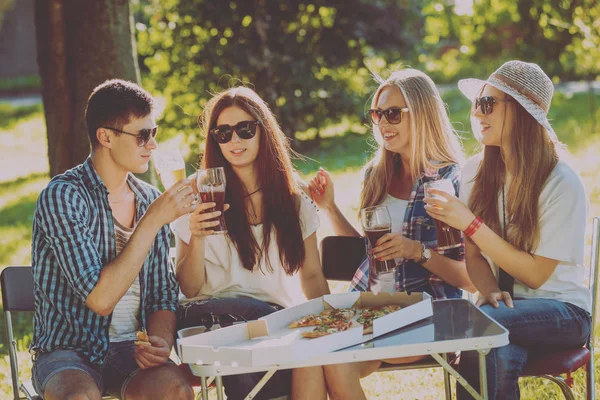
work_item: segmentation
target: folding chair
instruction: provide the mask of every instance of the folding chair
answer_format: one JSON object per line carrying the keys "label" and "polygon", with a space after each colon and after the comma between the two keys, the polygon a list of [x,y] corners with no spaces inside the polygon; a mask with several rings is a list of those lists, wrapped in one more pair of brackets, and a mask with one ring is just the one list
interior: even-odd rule
{"label": "folding chair", "polygon": [[[573,380],[570,375],[582,367],[586,367],[586,384],[587,400],[595,400],[594,373],[594,339],[597,303],[600,242],[600,217],[594,217],[593,224],[589,279],[589,287],[592,294],[592,320],[590,336],[585,346],[581,348],[558,352],[532,358],[528,360],[523,375],[548,379],[556,383],[560,388],[567,400],[575,400],[572,390]],[[562,374],[566,374],[567,378],[563,379]]]}
{"label": "folding chair", "polygon": [[31,399],[41,400],[33,388],[31,381],[21,382],[18,375],[17,342],[13,336],[13,332],[11,314],[13,311],[18,312],[34,312],[33,281],[31,267],[6,267],[0,275],[0,279],[2,292],[2,297],[7,335],[7,346],[9,350],[9,356],[11,371],[12,386],[14,399],[21,399],[20,392],[24,394],[26,399],[33,400]]}
{"label": "folding chair", "polygon": [[[42,400],[40,396],[35,392],[31,381],[21,382],[18,373],[17,351],[16,347],[17,343],[13,336],[11,312],[34,312],[33,279],[31,267],[16,267],[12,266],[4,269],[0,275],[0,279],[2,294],[2,299],[4,310],[11,371],[11,376],[14,400],[21,399],[20,392],[24,394],[26,399],[33,400]],[[179,367],[188,378],[190,384],[194,387],[200,386],[200,379],[193,376],[187,364],[181,364]],[[103,399],[113,399],[109,396],[103,396]]]}
{"label": "folding chair", "polygon": [[[351,281],[357,269],[362,261],[366,256],[366,252],[364,238],[360,237],[332,236],[321,239],[321,262],[325,278],[329,280],[347,281]],[[395,364],[383,363],[378,370],[378,372],[442,367],[439,363],[431,358],[428,358],[423,360],[407,364]],[[444,379],[445,395],[446,400],[451,400],[450,374],[443,368]],[[453,364],[454,359],[449,363]]]}

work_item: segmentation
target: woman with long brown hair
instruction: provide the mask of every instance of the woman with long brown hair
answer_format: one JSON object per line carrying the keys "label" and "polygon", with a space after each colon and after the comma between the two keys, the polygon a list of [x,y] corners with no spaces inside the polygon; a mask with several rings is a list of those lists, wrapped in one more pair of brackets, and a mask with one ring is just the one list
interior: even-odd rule
{"label": "woman with long brown hair", "polygon": [[[178,328],[201,325],[207,319],[221,322],[225,319],[249,320],[258,318],[277,310],[329,293],[329,288],[321,270],[315,233],[319,225],[316,207],[296,179],[290,156],[289,143],[267,105],[252,89],[237,86],[215,96],[207,103],[200,120],[200,126],[206,137],[201,168],[223,167],[226,175],[225,203],[230,207],[224,214],[227,234],[214,234],[213,228],[220,223],[214,219],[222,213],[212,210],[216,203],[200,203],[194,212],[173,224],[177,243],[176,275],[185,299],[179,314]],[[233,399],[244,398],[259,380],[262,374],[249,374],[223,378],[227,397]],[[255,398],[272,398],[290,393],[289,380],[282,378],[283,370],[264,387]]]}
{"label": "woman with long brown hair", "polygon": [[[464,232],[466,237],[466,261],[469,274],[479,293],[478,305],[489,315],[508,329],[510,334],[510,345],[491,350],[486,359],[489,399],[511,400],[520,398],[518,380],[530,354],[580,347],[585,343],[590,331],[591,296],[584,282],[584,241],[588,202],[581,179],[560,156],[560,144],[547,118],[554,85],[538,65],[519,61],[509,61],[492,74],[487,81],[468,79],[459,82],[459,89],[473,102],[472,124],[484,150],[467,162],[462,173],[461,200],[436,191],[444,200],[427,200],[427,211],[434,217]],[[463,352],[460,361],[460,371],[471,385],[479,387],[477,352]],[[460,400],[472,397],[460,386],[457,391]]]}
{"label": "woman with long brown hair", "polygon": [[[369,115],[373,124],[373,135],[379,146],[375,157],[367,164],[360,200],[360,209],[381,204],[388,208],[392,222],[391,232],[380,238],[372,250],[373,256],[365,259],[357,271],[351,284],[351,290],[386,292],[427,292],[436,299],[461,298],[463,289],[472,290],[464,261],[464,245],[460,234],[455,242],[444,246],[438,244],[435,222],[424,210],[425,183],[445,179],[451,180],[455,194],[459,189],[460,162],[464,159],[460,142],[452,127],[445,106],[433,81],[423,72],[413,69],[404,69],[393,73],[385,80],[377,77],[380,84],[373,97]],[[378,368],[382,360],[324,367],[330,398],[351,399],[365,399],[359,379],[368,375]],[[321,169],[309,184],[315,201],[330,220],[337,236],[360,236],[335,204],[333,183],[329,174]],[[374,273],[373,258],[392,261],[397,267],[388,273]],[[391,363],[406,363],[418,360],[414,357],[409,359],[384,360]]]}

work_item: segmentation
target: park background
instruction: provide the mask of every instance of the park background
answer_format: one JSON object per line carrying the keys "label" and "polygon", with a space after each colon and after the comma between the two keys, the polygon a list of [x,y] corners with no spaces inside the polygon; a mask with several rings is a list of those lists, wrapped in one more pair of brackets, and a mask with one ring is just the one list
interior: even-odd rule
{"label": "park background", "polygon": [[[271,106],[295,150],[308,158],[294,160],[299,173],[308,181],[320,166],[333,173],[338,205],[355,225],[362,167],[371,156],[375,144],[365,114],[376,85],[371,76],[408,66],[427,72],[438,85],[457,133],[462,137],[467,156],[479,150],[469,126],[469,103],[456,89],[456,80],[466,77],[485,78],[506,60],[517,59],[539,63],[557,87],[549,117],[560,140],[570,147],[569,161],[582,175],[591,204],[590,215],[600,215],[600,110],[600,6],[596,0],[426,0],[420,1],[398,0],[231,0],[0,0],[0,270],[9,265],[30,265],[31,224],[37,196],[52,176],[83,161],[89,152],[83,121],[84,102],[93,87],[112,76],[137,81],[159,99],[159,145],[179,147],[186,157],[188,173],[196,169],[202,140],[195,120],[212,93],[240,84],[254,88]],[[362,381],[369,398],[390,399],[438,399],[443,397],[441,369],[377,373]],[[21,376],[28,377],[31,363],[26,349],[31,339],[32,316],[25,314],[16,319]],[[521,379],[523,399],[562,398],[556,386],[543,380]],[[9,398],[11,385],[4,325],[0,329],[0,398]],[[578,398],[585,392],[585,382],[582,371],[575,374],[575,391]],[[141,178],[160,186],[152,168]],[[324,219],[318,236],[331,235],[332,229]],[[589,266],[590,226],[586,238],[586,261]],[[334,291],[345,291],[345,285],[330,282]],[[595,386],[600,390],[599,374]]]}

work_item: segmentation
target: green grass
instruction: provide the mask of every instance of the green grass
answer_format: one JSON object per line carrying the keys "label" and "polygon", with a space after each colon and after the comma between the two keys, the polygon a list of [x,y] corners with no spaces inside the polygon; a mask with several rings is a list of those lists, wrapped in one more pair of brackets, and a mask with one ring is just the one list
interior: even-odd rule
{"label": "green grass", "polygon": [[43,112],[43,107],[41,104],[37,104],[28,106],[16,107],[6,103],[0,103],[0,129],[8,129],[12,128],[21,121],[30,118],[35,115],[41,115]]}
{"label": "green grass", "polygon": [[41,89],[41,80],[40,76],[36,75],[32,75],[30,76],[25,76],[9,78],[0,79],[0,90],[12,91],[27,90]]}
{"label": "green grass", "polygon": [[[48,182],[47,146],[42,111],[40,106],[13,108],[0,106],[0,147],[4,150],[0,161],[0,270],[9,265],[28,265],[30,261],[31,220],[38,194]],[[358,228],[357,207],[361,179],[360,169],[370,157],[374,141],[368,128],[356,123],[344,121],[321,132],[320,145],[304,153],[313,160],[295,162],[303,178],[309,180],[320,166],[332,172],[336,190],[336,200],[340,208]],[[590,215],[600,215],[600,130],[598,126],[593,131],[587,94],[578,94],[570,98],[557,93],[552,106],[551,115],[556,132],[563,141],[569,145],[573,153],[572,162],[581,173],[591,204]],[[369,399],[441,399],[443,391],[441,369],[375,373],[361,381]],[[470,156],[478,145],[469,132],[469,105],[458,91],[444,92],[454,127],[464,138],[465,151]],[[20,370],[24,379],[30,376],[31,359],[26,350],[31,340],[32,314],[15,314],[13,324],[18,342]],[[527,378],[520,381],[523,399],[548,399],[561,398],[555,385],[536,379]],[[3,323],[0,332],[0,398],[10,398],[10,371],[5,343],[6,334]],[[575,376],[576,398],[582,398],[585,385],[584,374],[578,371]],[[319,234],[320,238],[332,234],[331,226],[323,218]],[[348,285],[331,282],[333,292],[344,292]],[[188,170],[192,172],[197,159],[192,155]],[[590,226],[585,245],[590,246]],[[600,111],[596,111],[596,120],[600,122]],[[595,386],[600,390],[600,376]]]}

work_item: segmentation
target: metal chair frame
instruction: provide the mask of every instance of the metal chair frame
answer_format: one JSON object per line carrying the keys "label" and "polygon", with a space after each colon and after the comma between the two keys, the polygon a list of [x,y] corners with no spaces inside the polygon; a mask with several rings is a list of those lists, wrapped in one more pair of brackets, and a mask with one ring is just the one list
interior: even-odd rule
{"label": "metal chair frame", "polygon": [[[586,373],[586,400],[595,400],[595,391],[594,378],[595,380],[594,363],[595,327],[597,306],[598,288],[599,259],[600,251],[600,217],[594,217],[593,222],[592,240],[590,261],[589,280],[589,287],[592,297],[592,311],[591,316],[592,320],[590,332],[590,336],[585,346],[590,353],[590,357],[588,361],[585,365]],[[535,377],[547,379],[557,384],[561,390],[566,400],[575,400],[575,396],[569,383],[562,376],[558,376],[547,374],[535,376]],[[576,372],[574,371],[565,371],[565,373]]]}

